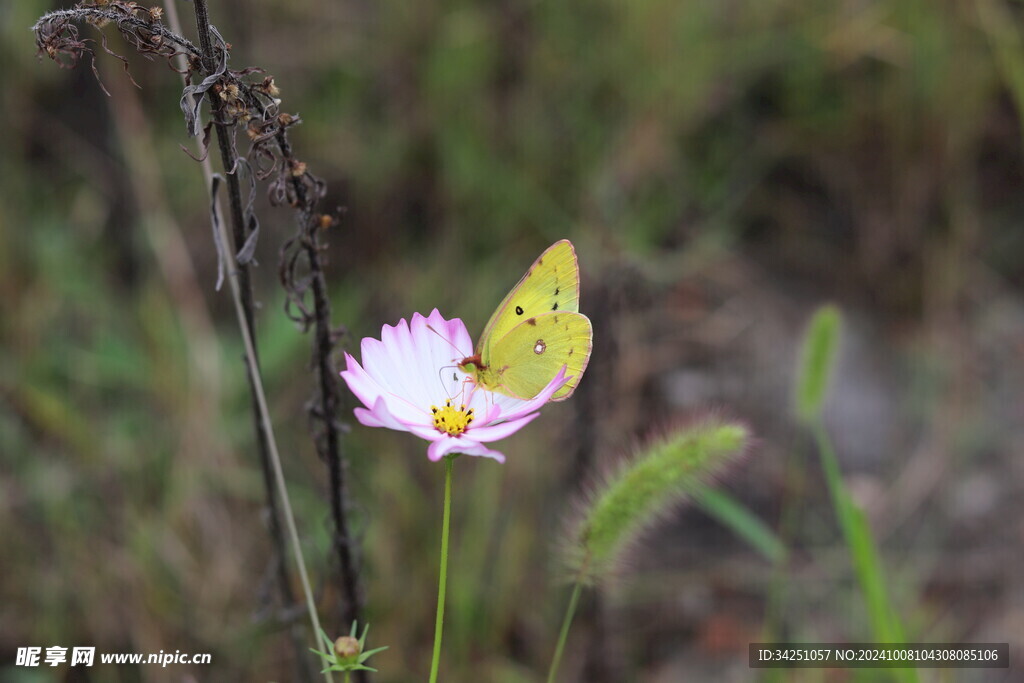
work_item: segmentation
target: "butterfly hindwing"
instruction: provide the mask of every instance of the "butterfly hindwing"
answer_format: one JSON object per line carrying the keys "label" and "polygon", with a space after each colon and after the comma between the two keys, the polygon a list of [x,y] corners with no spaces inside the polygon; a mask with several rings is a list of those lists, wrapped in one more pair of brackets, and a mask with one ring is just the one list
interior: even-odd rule
{"label": "butterfly hindwing", "polygon": [[563,400],[572,394],[588,364],[592,346],[592,328],[590,320],[584,315],[569,311],[548,311],[528,318],[514,327],[506,334],[492,344],[493,371],[499,383],[495,390],[518,398],[531,398],[543,390],[565,364],[570,381],[555,393],[551,400]]}

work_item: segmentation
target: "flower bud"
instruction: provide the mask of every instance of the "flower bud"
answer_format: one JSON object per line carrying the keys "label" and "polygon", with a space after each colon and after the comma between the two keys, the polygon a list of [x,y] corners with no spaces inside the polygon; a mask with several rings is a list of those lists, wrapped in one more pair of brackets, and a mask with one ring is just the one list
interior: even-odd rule
{"label": "flower bud", "polygon": [[335,653],[340,663],[345,664],[352,664],[357,663],[358,656],[361,652],[361,647],[358,639],[350,636],[343,636],[336,639],[334,646]]}

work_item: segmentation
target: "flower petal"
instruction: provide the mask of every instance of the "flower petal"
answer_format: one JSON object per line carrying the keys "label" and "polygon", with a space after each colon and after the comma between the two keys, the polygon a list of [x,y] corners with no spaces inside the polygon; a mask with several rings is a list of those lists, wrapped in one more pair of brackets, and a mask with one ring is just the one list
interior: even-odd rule
{"label": "flower petal", "polygon": [[505,461],[505,457],[503,453],[489,448],[483,445],[484,444],[473,443],[472,447],[460,451],[466,455],[478,457],[484,457],[492,459],[503,464]]}
{"label": "flower petal", "polygon": [[534,412],[533,414],[522,416],[514,420],[501,422],[497,424],[481,426],[471,429],[467,433],[473,439],[482,442],[489,442],[505,438],[516,432],[534,419],[539,416],[540,412]]}
{"label": "flower petal", "polygon": [[445,436],[432,427],[425,427],[419,424],[407,422],[396,417],[389,411],[387,398],[381,397],[375,403],[372,409],[358,407],[354,409],[355,416],[359,422],[365,426],[374,427],[382,427],[409,432],[425,440],[434,441],[441,439]]}
{"label": "flower petal", "polygon": [[[428,391],[435,402],[449,398],[453,398],[460,393],[467,375],[456,367],[462,358],[471,354],[472,344],[468,331],[461,319],[446,320],[435,307],[429,316],[425,317],[417,313],[412,316],[411,331],[416,346],[422,348],[426,356],[424,366],[434,370],[433,374],[425,378]],[[441,372],[448,369],[452,372]]]}
{"label": "flower petal", "polygon": [[387,411],[396,418],[404,422],[416,424],[424,424],[430,421],[429,415],[426,408],[414,404],[384,387],[378,380],[379,375],[375,376],[360,366],[350,355],[346,353],[347,369],[340,374],[357,397],[368,408],[374,408],[378,399],[383,398],[387,403]]}
{"label": "flower petal", "polygon": [[[471,347],[469,333],[460,319],[446,320],[435,308],[428,318],[415,313],[410,324],[403,319],[395,326],[382,326],[380,341],[365,338],[362,343],[363,361],[367,373],[377,380],[385,392],[402,397],[413,405],[425,409],[458,394],[466,374],[457,371],[457,363]],[[453,370],[451,376],[440,371],[449,367]]]}
{"label": "flower petal", "polygon": [[406,430],[420,438],[430,441],[435,441],[446,437],[446,434],[441,433],[435,428],[433,426],[427,427],[417,424],[404,423]]}
{"label": "flower petal", "polygon": [[421,406],[425,410],[435,399],[427,389],[424,374],[432,375],[436,370],[432,365],[429,354],[422,344],[416,344],[408,324],[403,318],[395,327],[383,326],[382,331],[382,341],[387,350],[389,366],[386,371],[391,392],[406,399],[414,405]]}
{"label": "flower petal", "polygon": [[378,340],[370,338],[364,338],[361,343],[361,354],[362,366],[366,372],[380,387],[383,392],[394,393],[402,390],[402,380],[399,366],[395,366],[391,358],[390,352],[386,344]]}
{"label": "flower petal", "polygon": [[542,406],[563,386],[573,377],[566,377],[567,366],[563,365],[556,376],[549,383],[536,397],[522,402],[517,405],[511,406],[508,413],[503,412],[494,417],[495,420],[500,420],[505,421],[514,420],[526,414],[531,413],[537,410]]}
{"label": "flower petal", "polygon": [[356,408],[354,413],[358,421],[365,426],[374,427],[383,427],[400,431],[411,431],[392,415],[388,410],[386,400],[381,396],[374,404],[372,409]]}
{"label": "flower petal", "polygon": [[446,455],[454,453],[491,458],[504,464],[505,458],[503,454],[488,448],[480,443],[464,437],[446,437],[432,443],[428,450],[428,459],[436,462]]}
{"label": "flower petal", "polygon": [[380,394],[380,387],[367,373],[353,357],[345,352],[346,369],[339,374],[359,400],[366,406],[372,406]]}

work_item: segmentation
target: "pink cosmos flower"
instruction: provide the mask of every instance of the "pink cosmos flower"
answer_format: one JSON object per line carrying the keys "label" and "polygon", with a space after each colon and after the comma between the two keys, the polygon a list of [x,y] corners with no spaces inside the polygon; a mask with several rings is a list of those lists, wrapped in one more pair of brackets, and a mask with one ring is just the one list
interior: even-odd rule
{"label": "pink cosmos flower", "polygon": [[467,380],[468,376],[456,367],[457,359],[473,355],[473,344],[464,323],[459,319],[447,320],[435,309],[427,318],[415,312],[409,325],[404,318],[395,326],[383,326],[380,340],[365,337],[361,343],[362,365],[346,352],[347,369],[340,374],[364,406],[355,409],[355,417],[362,425],[406,431],[431,442],[427,456],[434,462],[451,453],[488,457],[504,463],[504,454],[488,448],[485,444],[510,436],[537,417],[539,408],[569,380],[564,367],[535,398],[523,400],[488,391]]}

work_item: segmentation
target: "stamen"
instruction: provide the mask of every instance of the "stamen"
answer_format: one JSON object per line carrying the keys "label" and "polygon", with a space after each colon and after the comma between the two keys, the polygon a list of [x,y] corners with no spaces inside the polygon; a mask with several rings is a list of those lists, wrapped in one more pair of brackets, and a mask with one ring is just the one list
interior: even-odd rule
{"label": "stamen", "polygon": [[458,436],[465,432],[474,419],[473,408],[467,410],[465,404],[460,404],[458,408],[453,407],[450,399],[445,402],[444,407],[431,406],[431,411],[433,415],[433,424],[438,431],[452,436]]}

